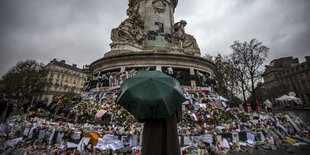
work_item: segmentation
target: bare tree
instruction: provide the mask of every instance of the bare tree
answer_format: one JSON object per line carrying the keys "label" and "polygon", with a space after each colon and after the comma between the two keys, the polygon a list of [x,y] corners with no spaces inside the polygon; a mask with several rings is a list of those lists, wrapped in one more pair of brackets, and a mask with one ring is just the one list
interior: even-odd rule
{"label": "bare tree", "polygon": [[217,68],[216,73],[215,71],[217,86],[217,92],[225,97],[228,92],[227,85],[227,69],[223,58],[221,54],[218,54],[215,58],[215,64]]}
{"label": "bare tree", "polygon": [[[241,81],[242,87],[246,88],[251,94],[252,95],[254,100],[256,100],[255,94],[254,93],[255,89],[255,85],[261,78],[262,72],[261,68],[269,52],[269,48],[261,44],[263,43],[256,40],[257,39],[252,39],[249,43],[236,41],[234,43],[231,47],[233,50],[233,56],[238,66],[237,68],[240,69],[240,79],[246,79],[244,80],[246,81]],[[249,80],[249,85],[248,82],[247,80]]]}
{"label": "bare tree", "polygon": [[214,61],[215,57],[214,57],[211,55],[207,53],[208,54],[206,54],[202,57],[208,60],[213,61]]}
{"label": "bare tree", "polygon": [[234,76],[236,87],[238,87],[240,90],[243,97],[243,101],[246,101],[247,97],[247,93],[248,89],[246,88],[250,87],[248,85],[249,83],[246,74],[246,70],[245,66],[241,62],[237,54],[234,53],[230,55],[231,64],[232,68],[233,71],[234,69]]}
{"label": "bare tree", "polygon": [[236,89],[238,85],[236,78],[236,70],[232,61],[231,56],[224,55],[218,54],[219,55],[215,57],[215,63],[217,67],[216,75],[216,79],[218,88],[218,93],[219,93],[230,100],[231,101],[233,101],[235,98],[235,94],[239,94],[239,93],[238,89]]}

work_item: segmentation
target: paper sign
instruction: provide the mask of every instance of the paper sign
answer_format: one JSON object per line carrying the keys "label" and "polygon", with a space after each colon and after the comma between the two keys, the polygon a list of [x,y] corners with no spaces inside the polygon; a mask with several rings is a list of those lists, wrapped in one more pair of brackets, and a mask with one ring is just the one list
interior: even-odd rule
{"label": "paper sign", "polygon": [[196,114],[191,114],[190,117],[193,121],[198,121],[198,117],[197,119]]}
{"label": "paper sign", "polygon": [[218,142],[222,142],[222,136],[221,135],[217,135],[216,138],[217,143]]}
{"label": "paper sign", "polygon": [[23,133],[24,136],[28,136],[30,129],[31,128],[25,128],[25,129]]}
{"label": "paper sign", "polygon": [[232,136],[232,141],[235,142],[239,142],[239,134],[237,133],[233,133]]}
{"label": "paper sign", "polygon": [[32,138],[34,129],[36,128],[34,127],[32,127],[29,132],[28,137],[28,138]]}
{"label": "paper sign", "polygon": [[57,136],[57,142],[59,145],[62,141],[64,134],[65,133],[61,133],[59,132]]}
{"label": "paper sign", "polygon": [[54,131],[52,131],[48,140],[49,140],[49,144],[50,144],[54,137],[55,133],[55,129],[52,130]]}
{"label": "paper sign", "polygon": [[222,106],[224,107],[228,107],[227,106],[225,102],[222,102]]}
{"label": "paper sign", "polygon": [[71,137],[72,139],[77,140],[81,139],[81,132],[79,130],[78,132],[74,132],[72,136]]}
{"label": "paper sign", "polygon": [[46,132],[45,130],[41,130],[40,129],[38,138],[40,139],[44,139]]}
{"label": "paper sign", "polygon": [[101,150],[106,150],[106,146],[105,148],[106,145],[103,138],[98,138],[98,142],[95,148],[97,148]]}
{"label": "paper sign", "polygon": [[251,144],[255,143],[254,142],[255,135],[249,132],[247,132],[247,142]]}
{"label": "paper sign", "polygon": [[293,120],[287,115],[284,116],[287,118],[287,119],[293,126],[297,132],[301,132],[300,128],[299,128]]}
{"label": "paper sign", "polygon": [[263,133],[262,132],[258,132],[260,136],[261,141],[263,141],[264,142],[266,138],[265,137]]}
{"label": "paper sign", "polygon": [[207,143],[212,144],[213,142],[213,135],[211,134],[206,134],[201,136],[201,140]]}
{"label": "paper sign", "polygon": [[124,145],[130,145],[130,137],[128,136],[121,136],[121,141],[122,141]]}
{"label": "paper sign", "polygon": [[280,132],[273,127],[274,128],[271,128],[276,134],[277,135],[283,139],[284,137]]}
{"label": "paper sign", "polygon": [[11,139],[13,140],[9,141],[10,142],[6,145],[12,146],[17,144],[24,139],[21,137],[19,138]]}
{"label": "paper sign", "polygon": [[117,140],[113,143],[112,144],[108,144],[107,148],[112,149],[114,151],[124,147],[123,143],[121,141]]}
{"label": "paper sign", "polygon": [[182,111],[185,111],[186,109],[185,105],[182,105]]}
{"label": "paper sign", "polygon": [[192,145],[193,143],[189,136],[184,136],[184,145]]}
{"label": "paper sign", "polygon": [[138,146],[138,136],[136,135],[132,135],[129,141],[131,147]]}
{"label": "paper sign", "polygon": [[78,145],[77,150],[80,152],[84,151],[84,148],[87,144],[88,146],[88,142],[89,143],[91,138],[89,137],[83,137],[81,141],[80,141]]}
{"label": "paper sign", "polygon": [[199,104],[199,106],[203,108],[207,108],[206,104]]}
{"label": "paper sign", "polygon": [[229,148],[230,147],[228,142],[226,138],[223,138],[223,140],[221,146],[224,148]]}
{"label": "paper sign", "polygon": [[273,136],[270,136],[268,140],[267,140],[269,144],[274,145],[275,144],[274,141]]}
{"label": "paper sign", "polygon": [[193,105],[196,110],[200,108],[199,104],[195,104]]}
{"label": "paper sign", "polygon": [[107,112],[107,110],[101,110],[97,112],[95,116],[96,119],[101,119],[103,115],[105,115]]}
{"label": "paper sign", "polygon": [[71,142],[67,142],[67,148],[77,148],[78,146],[79,145]]}
{"label": "paper sign", "polygon": [[248,145],[244,142],[239,142],[240,146],[246,146]]}

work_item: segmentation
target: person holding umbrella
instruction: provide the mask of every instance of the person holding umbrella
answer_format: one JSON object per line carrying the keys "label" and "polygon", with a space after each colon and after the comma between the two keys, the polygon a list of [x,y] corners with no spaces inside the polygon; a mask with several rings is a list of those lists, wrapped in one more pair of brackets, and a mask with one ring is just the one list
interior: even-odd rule
{"label": "person holding umbrella", "polygon": [[144,122],[143,136],[142,141],[142,155],[181,155],[177,129],[177,124],[181,119],[181,109],[180,107],[186,100],[181,89],[179,82],[174,78],[158,71],[143,71],[121,83],[121,93],[117,99],[117,103],[126,109],[140,122]]}

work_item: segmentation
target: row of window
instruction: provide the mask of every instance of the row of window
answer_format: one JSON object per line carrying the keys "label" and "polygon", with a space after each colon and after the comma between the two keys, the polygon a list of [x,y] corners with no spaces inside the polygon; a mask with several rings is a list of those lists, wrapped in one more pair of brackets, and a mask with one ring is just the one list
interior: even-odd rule
{"label": "row of window", "polygon": [[[288,75],[288,74],[292,74],[297,73],[303,71],[307,69],[310,69],[310,64],[308,61],[307,63],[303,63],[294,67],[291,67],[291,68],[279,73],[278,76],[278,77],[282,77]],[[306,71],[307,75],[305,76],[308,76],[308,71],[307,73]]]}
{"label": "row of window", "polygon": [[81,92],[82,88],[80,87],[76,87],[64,86],[60,86],[56,85],[52,87],[47,87],[43,90],[47,91],[51,91],[66,92],[72,90],[74,90],[76,92]]}
{"label": "row of window", "polygon": [[278,81],[270,83],[268,87],[271,88],[278,89],[291,90],[302,91],[306,90],[310,90],[310,80],[298,81],[289,81],[285,80],[287,81],[280,80],[282,81]]}
{"label": "row of window", "polygon": [[48,77],[55,78],[62,78],[62,79],[66,77],[74,77],[78,79],[84,79],[86,76],[82,74],[81,75],[75,74],[67,74],[55,73],[51,72],[53,73],[50,73]]}
{"label": "row of window", "polygon": [[78,81],[74,80],[72,81],[71,79],[67,80],[66,78],[66,80],[52,79],[51,78],[47,81],[50,83],[54,83],[65,84],[71,85],[69,84],[78,85],[82,86],[84,82],[85,81],[79,80]]}
{"label": "row of window", "polygon": [[63,69],[56,67],[54,68],[50,68],[50,71],[61,73],[70,75],[83,78],[84,77],[86,76],[83,74],[83,73],[75,71],[70,70],[70,71],[67,69]]}

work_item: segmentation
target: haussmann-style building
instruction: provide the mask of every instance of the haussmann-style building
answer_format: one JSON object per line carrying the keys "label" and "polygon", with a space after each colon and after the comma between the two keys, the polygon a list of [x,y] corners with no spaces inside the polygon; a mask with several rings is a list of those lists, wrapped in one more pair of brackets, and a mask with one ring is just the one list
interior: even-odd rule
{"label": "haussmann-style building", "polygon": [[271,100],[274,104],[276,102],[275,99],[284,95],[289,95],[291,92],[296,95],[296,97],[300,98],[304,105],[305,106],[310,106],[310,56],[305,56],[306,62],[299,63],[298,58],[288,57],[281,58],[277,59],[271,61],[269,65],[265,66],[266,67],[265,71],[263,75],[264,82],[262,86],[263,90],[260,95]]}
{"label": "haussmann-style building", "polygon": [[35,96],[34,101],[43,100],[48,103],[48,104],[52,102],[53,99],[59,96],[61,96],[67,93],[78,95],[80,95],[86,78],[86,74],[82,72],[83,71],[79,68],[78,68],[76,64],[71,64],[73,65],[66,64],[65,60],[57,61],[59,60],[55,59],[49,62],[45,67],[45,68],[47,72],[45,79],[46,79],[46,85],[41,93]]}

